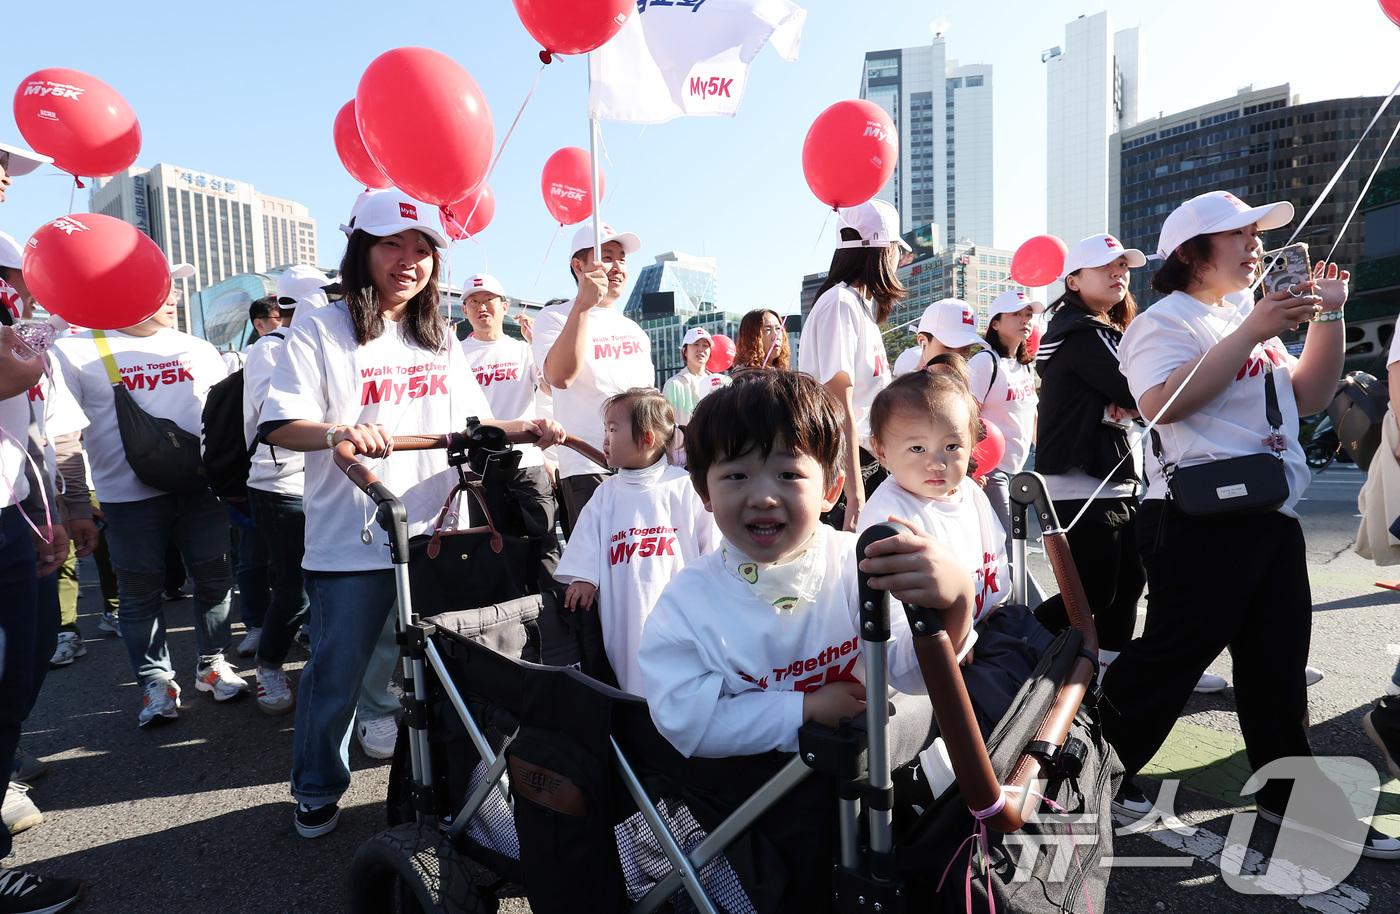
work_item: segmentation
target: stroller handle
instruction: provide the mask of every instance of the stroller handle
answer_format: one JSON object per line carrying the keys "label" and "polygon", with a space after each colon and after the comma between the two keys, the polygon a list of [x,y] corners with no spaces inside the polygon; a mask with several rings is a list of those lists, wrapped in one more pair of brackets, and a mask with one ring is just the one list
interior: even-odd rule
{"label": "stroller handle", "polygon": [[[335,447],[333,458],[336,465],[349,476],[352,482],[378,502],[372,489],[379,481],[375,474],[358,459],[358,453],[353,442],[343,440]],[[396,451],[443,449],[462,444],[466,437],[464,432],[454,432],[446,434],[426,435],[404,435],[392,437],[392,449]],[[575,436],[567,435],[561,445],[572,449],[588,459],[601,465],[606,465],[606,459],[600,450]],[[533,444],[539,440],[538,434],[528,431],[508,433],[507,438],[512,444]]]}

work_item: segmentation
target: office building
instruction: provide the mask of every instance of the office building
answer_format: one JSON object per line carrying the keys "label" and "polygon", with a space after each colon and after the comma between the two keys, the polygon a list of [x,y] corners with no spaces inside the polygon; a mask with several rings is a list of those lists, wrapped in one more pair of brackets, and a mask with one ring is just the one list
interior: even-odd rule
{"label": "office building", "polygon": [[679,348],[685,332],[693,326],[699,326],[714,334],[721,334],[734,338],[743,315],[726,312],[717,305],[717,259],[671,251],[655,256],[655,262],[644,267],[637,276],[624,310],[625,314],[641,326],[651,342],[651,355],[655,369],[655,384],[659,388],[673,375],[684,367]]}
{"label": "office building", "polygon": [[1114,32],[1111,16],[1107,11],[1079,18],[1065,26],[1065,43],[1042,53],[1047,70],[1047,231],[1073,245],[1085,237],[1106,231],[1117,235],[1119,226],[1119,135],[1137,121],[1138,77],[1141,43],[1137,27]]}
{"label": "office building", "polygon": [[1400,304],[1400,167],[1381,171],[1363,201],[1358,218],[1364,219],[1364,237],[1362,257],[1354,264],[1350,295],[1346,308],[1346,371],[1363,370],[1385,378],[1384,355],[1388,353]]}
{"label": "office building", "polygon": [[298,264],[317,265],[316,223],[305,206],[296,202],[258,194],[262,207],[264,246],[264,259],[269,268],[282,267]]}
{"label": "office building", "polygon": [[[172,264],[185,262],[195,266],[195,275],[175,282],[185,298],[176,323],[179,329],[199,335],[203,324],[193,305],[194,293],[241,274],[264,273],[285,263],[269,263],[264,228],[265,200],[252,185],[169,164],[158,163],[150,168],[133,167],[115,176],[99,179],[92,189],[88,209],[132,223],[156,242]],[[312,226],[309,233],[314,240],[314,223],[304,207],[288,201],[266,198],[276,204],[290,207],[283,215],[300,230],[303,223]],[[313,258],[286,261],[315,264]],[[314,241],[307,249],[314,258]]]}
{"label": "office building", "polygon": [[[1289,200],[1297,212],[1293,223],[1266,234],[1265,245],[1271,248],[1285,243],[1352,148],[1384,99],[1380,97],[1359,97],[1304,103],[1285,85],[1259,90],[1248,87],[1228,98],[1181,112],[1145,120],[1122,133],[1120,238],[1126,246],[1154,252],[1162,222],[1177,205],[1195,195],[1214,190],[1229,191],[1252,204]],[[1297,239],[1308,244],[1314,259],[1327,255],[1363,184],[1400,117],[1400,108],[1381,117],[1350,167]],[[1366,255],[1364,223],[1357,218],[1331,257],[1341,265],[1358,264]],[[1146,305],[1157,297],[1148,290],[1153,264],[1133,274],[1131,290]]]}
{"label": "office building", "polygon": [[892,118],[899,136],[900,154],[893,177],[879,196],[897,207],[903,228],[935,223],[944,227],[946,243],[992,243],[993,226],[992,141],[992,66],[978,64],[962,65],[946,58],[945,39],[940,31],[929,46],[866,52],[859,96],[879,104]]}

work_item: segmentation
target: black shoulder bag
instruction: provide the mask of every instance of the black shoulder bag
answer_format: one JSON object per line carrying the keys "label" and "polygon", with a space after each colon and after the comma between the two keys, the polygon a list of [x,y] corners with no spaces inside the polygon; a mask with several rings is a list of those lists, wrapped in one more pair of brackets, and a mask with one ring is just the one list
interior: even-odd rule
{"label": "black shoulder bag", "polygon": [[[1182,468],[1165,461],[1159,435],[1154,427],[1151,433],[1154,452],[1161,463],[1171,499],[1184,514],[1191,516],[1225,518],[1269,514],[1279,509],[1289,497],[1289,487],[1281,452],[1252,454]],[[1271,429],[1271,439],[1277,440],[1283,420],[1279,407],[1272,365],[1265,360],[1265,393],[1266,417]]]}

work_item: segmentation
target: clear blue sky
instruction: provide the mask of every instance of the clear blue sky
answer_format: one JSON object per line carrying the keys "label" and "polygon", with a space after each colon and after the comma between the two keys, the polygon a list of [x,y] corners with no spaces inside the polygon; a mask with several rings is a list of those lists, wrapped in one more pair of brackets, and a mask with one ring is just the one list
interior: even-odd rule
{"label": "clear blue sky", "polygon": [[[1118,29],[1138,24],[1143,30],[1140,113],[1171,112],[1232,94],[1247,83],[1260,88],[1288,81],[1305,99],[1386,94],[1400,77],[1400,35],[1371,0],[1349,0],[1324,13],[1318,4],[1284,0],[1272,4],[1187,0],[1172,3],[1034,2],[947,5],[917,1],[810,0],[800,59],[791,65],[766,48],[755,62],[746,99],[737,118],[684,118],[648,127],[603,123],[609,154],[604,217],[620,230],[637,231],[644,244],[632,271],[672,248],[719,258],[719,298],[729,310],[794,307],[801,274],[824,268],[831,255],[832,229],[813,251],[826,214],[804,184],[800,164],[801,142],[814,116],[833,101],[856,96],[864,51],[925,44],[931,19],[948,20],[948,56],[995,66],[995,244],[1009,249],[1045,229],[1045,75],[1039,52],[1063,42],[1065,22],[1108,8]],[[471,71],[490,103],[499,143],[539,69],[535,46],[506,0],[373,4],[350,0],[336,4],[257,0],[228,4],[149,2],[115,6],[103,0],[58,5],[6,3],[0,21],[6,40],[0,82],[6,100],[23,77],[42,67],[64,66],[86,71],[113,85],[134,106],[143,127],[142,167],[163,161],[254,184],[260,192],[304,202],[318,221],[323,265],[337,264],[344,238],[336,231],[359,189],[338,163],[330,125],[369,61],[392,46],[423,45],[448,53]],[[556,228],[541,201],[539,177],[544,160],[560,146],[587,145],[585,61],[570,57],[547,68],[491,182],[499,204],[494,222],[478,239],[454,245],[453,279],[489,268],[514,295],[539,300],[573,291],[564,266],[571,228],[545,257]],[[68,211],[70,183],[50,167],[19,181],[0,210],[0,227],[22,240],[43,222]],[[21,142],[7,103],[0,117],[0,141]],[[86,192],[79,190],[75,209],[86,210]]]}

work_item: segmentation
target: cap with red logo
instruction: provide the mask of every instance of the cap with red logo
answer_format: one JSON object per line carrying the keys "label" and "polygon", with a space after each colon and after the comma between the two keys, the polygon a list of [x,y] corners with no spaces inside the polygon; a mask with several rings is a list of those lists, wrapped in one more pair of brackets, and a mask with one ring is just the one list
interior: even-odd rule
{"label": "cap with red logo", "polygon": [[990,306],[989,313],[989,319],[1004,313],[1015,313],[1027,307],[1032,308],[1032,313],[1037,314],[1043,313],[1046,309],[1046,304],[1032,298],[1025,293],[1018,290],[1008,290],[999,294]]}
{"label": "cap with red logo", "polygon": [[[641,243],[638,236],[632,233],[618,233],[609,225],[602,223],[599,228],[600,245],[613,241],[620,244],[625,254],[631,254],[636,252],[640,249]],[[571,254],[593,247],[594,239],[593,221],[589,220],[575,233]]]}
{"label": "cap with red logo", "polygon": [[1125,249],[1118,239],[1110,234],[1104,233],[1091,236],[1078,243],[1067,254],[1062,274],[1057,279],[1062,282],[1068,276],[1082,269],[1100,267],[1114,262],[1120,258],[1126,258],[1129,267],[1135,269],[1145,266],[1146,258],[1143,252],[1137,249]]}
{"label": "cap with red logo", "polygon": [[703,327],[696,326],[689,329],[685,335],[682,342],[682,346],[688,345],[702,340],[711,341],[713,336]]}
{"label": "cap with red logo", "polygon": [[1159,236],[1158,255],[1163,259],[1167,258],[1184,242],[1198,235],[1230,231],[1258,223],[1260,231],[1278,228],[1293,220],[1294,208],[1290,202],[1284,201],[1252,207],[1233,194],[1223,191],[1212,191],[1195,197],[1178,206],[1165,220]]}
{"label": "cap with red logo", "polygon": [[428,220],[435,215],[431,206],[415,200],[396,188],[390,188],[363,195],[357,202],[355,211],[352,216],[354,228],[375,236],[384,237],[412,229],[422,232],[437,249],[445,249],[448,243],[439,226]]}
{"label": "cap with red logo", "polygon": [[970,305],[960,299],[942,299],[931,304],[924,312],[917,327],[917,332],[928,334],[944,346],[951,349],[957,349],[983,342],[977,331],[976,314]]}
{"label": "cap with red logo", "polygon": [[504,298],[508,297],[502,284],[490,274],[478,273],[468,277],[463,286],[463,295],[465,299],[476,293],[485,292]]}

